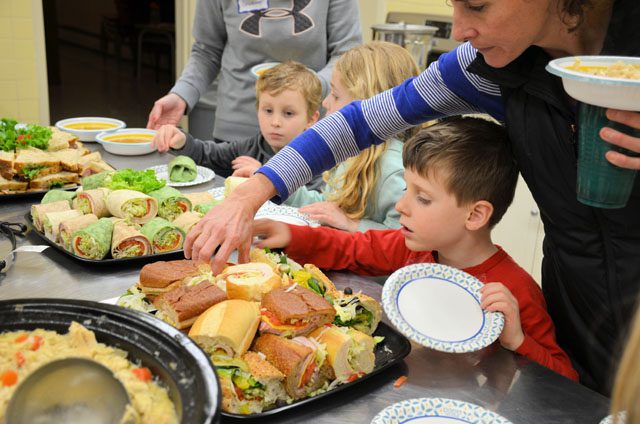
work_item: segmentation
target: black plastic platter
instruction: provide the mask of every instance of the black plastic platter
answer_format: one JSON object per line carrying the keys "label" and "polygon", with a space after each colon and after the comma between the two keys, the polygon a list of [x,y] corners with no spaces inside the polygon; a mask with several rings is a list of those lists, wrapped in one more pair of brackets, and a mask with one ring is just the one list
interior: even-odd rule
{"label": "black plastic platter", "polygon": [[393,328],[381,321],[373,336],[383,336],[384,340],[376,346],[375,353],[375,366],[373,371],[352,382],[336,386],[331,390],[312,397],[301,399],[290,404],[286,404],[258,413],[245,415],[222,412],[223,417],[231,417],[235,419],[254,419],[273,415],[296,408],[300,408],[312,402],[316,402],[334,394],[348,389],[353,386],[362,384],[371,377],[381,372],[399,362],[411,352],[411,346],[409,340],[404,336]]}
{"label": "black plastic platter", "polygon": [[20,299],[0,301],[0,332],[35,329],[40,328],[55,331],[62,334],[67,333],[71,322],[76,321],[95,333],[98,341],[107,345],[128,351],[128,359],[149,368],[152,372],[168,390],[171,399],[175,405],[182,423],[204,424],[218,422],[221,398],[218,381],[208,356],[190,339],[178,330],[148,314],[96,302],[77,300],[39,298],[41,299]]}
{"label": "black plastic platter", "polygon": [[[28,191],[14,192],[10,192],[5,193],[0,191],[0,199],[5,200],[9,200],[27,198],[41,198],[50,190],[46,190]],[[63,187],[60,189],[67,191],[73,191],[79,188],[80,184],[75,185],[67,187]]]}
{"label": "black plastic platter", "polygon": [[25,220],[34,233],[42,239],[42,241],[61,253],[81,262],[94,265],[134,264],[141,263],[146,263],[164,260],[184,259],[183,249],[166,252],[142,256],[126,258],[115,259],[111,257],[110,253],[103,259],[99,260],[83,258],[72,253],[53,241],[46,237],[45,234],[37,230],[33,224],[31,213],[27,212],[25,215]]}

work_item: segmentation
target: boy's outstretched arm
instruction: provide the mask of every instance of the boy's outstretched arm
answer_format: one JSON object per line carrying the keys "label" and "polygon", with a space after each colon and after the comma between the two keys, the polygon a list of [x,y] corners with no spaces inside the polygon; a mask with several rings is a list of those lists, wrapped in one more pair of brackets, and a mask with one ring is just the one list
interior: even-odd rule
{"label": "boy's outstretched arm", "polygon": [[284,249],[289,245],[291,238],[291,232],[287,224],[269,219],[256,219],[253,224],[253,236],[260,238],[253,244],[259,248],[266,248],[275,249],[280,248]]}
{"label": "boy's outstretched arm", "polygon": [[481,308],[488,311],[498,311],[503,313],[505,317],[505,326],[499,339],[502,346],[509,350],[514,351],[574,381],[578,381],[578,374],[574,369],[568,356],[557,344],[553,323],[547,312],[545,303],[539,288],[530,286],[536,282],[529,284],[513,284],[514,293],[501,283],[487,283],[481,289]]}

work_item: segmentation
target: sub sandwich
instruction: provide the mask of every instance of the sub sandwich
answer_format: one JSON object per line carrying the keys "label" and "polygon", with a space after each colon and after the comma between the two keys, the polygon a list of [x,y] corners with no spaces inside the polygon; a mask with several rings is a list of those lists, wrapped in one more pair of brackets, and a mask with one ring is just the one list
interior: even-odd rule
{"label": "sub sandwich", "polygon": [[329,326],[323,326],[311,333],[310,337],[315,338],[319,342],[325,345],[327,353],[327,360],[333,371],[334,375],[330,376],[331,379],[337,379],[342,382],[349,382],[373,371],[375,364],[375,353],[374,355],[375,342],[372,337],[354,329],[345,327]]}
{"label": "sub sandwich", "polygon": [[261,315],[260,334],[269,333],[290,337],[308,334],[320,326],[331,323],[335,316],[335,310],[328,301],[314,292],[306,288],[295,285],[287,288],[275,289],[264,295],[261,304]]}
{"label": "sub sandwich", "polygon": [[193,286],[183,286],[162,294],[157,297],[153,303],[157,310],[156,316],[173,326],[179,329],[184,329],[190,327],[202,313],[211,307],[227,299],[226,293],[210,282],[205,281]]}
{"label": "sub sandwich", "polygon": [[265,294],[281,286],[281,277],[273,271],[271,267],[263,263],[255,263],[251,262],[249,263],[229,266],[220,274],[216,276],[217,284],[225,289],[230,299],[240,299],[260,302]]}
{"label": "sub sandwich", "polygon": [[210,265],[206,263],[198,264],[190,260],[177,260],[173,261],[160,261],[148,264],[142,267],[140,272],[138,285],[142,292],[153,301],[155,296],[168,292],[179,287],[193,285],[211,278],[211,270]]}
{"label": "sub sandwich", "polygon": [[351,327],[368,335],[372,335],[381,320],[382,310],[380,303],[374,299],[360,292],[356,293],[335,290],[326,293],[325,297],[334,307],[336,314],[333,323],[338,326]]}

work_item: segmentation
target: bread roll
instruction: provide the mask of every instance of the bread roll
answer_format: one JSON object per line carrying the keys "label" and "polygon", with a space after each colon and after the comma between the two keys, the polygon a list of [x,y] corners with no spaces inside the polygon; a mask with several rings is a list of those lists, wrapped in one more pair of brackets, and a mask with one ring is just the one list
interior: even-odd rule
{"label": "bread roll", "polygon": [[231,266],[227,268],[215,278],[219,281],[223,279],[227,294],[230,299],[240,299],[260,302],[262,299],[263,295],[281,286],[281,278],[273,270],[269,265],[262,263],[253,263],[249,263]]}

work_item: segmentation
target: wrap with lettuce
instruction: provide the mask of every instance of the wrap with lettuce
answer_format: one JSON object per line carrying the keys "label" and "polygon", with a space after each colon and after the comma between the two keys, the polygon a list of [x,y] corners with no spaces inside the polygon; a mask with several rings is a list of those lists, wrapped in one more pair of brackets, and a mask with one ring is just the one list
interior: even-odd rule
{"label": "wrap with lettuce", "polygon": [[100,218],[110,216],[110,214],[106,204],[106,198],[111,192],[111,190],[107,188],[99,188],[95,189],[81,191],[77,196],[73,204],[73,208],[81,211],[85,214],[93,214]]}
{"label": "wrap with lettuce", "polygon": [[61,222],[69,219],[78,217],[83,215],[81,211],[75,210],[65,210],[67,211],[51,212],[45,213],[43,219],[42,219],[45,236],[54,242],[58,242],[59,226]]}
{"label": "wrap with lettuce", "polygon": [[198,205],[211,202],[215,200],[213,194],[209,192],[198,192],[194,193],[187,193],[183,195],[191,202],[193,209]]}
{"label": "wrap with lettuce", "polygon": [[133,257],[148,255],[152,253],[152,248],[149,239],[133,226],[127,224],[125,221],[120,220],[114,223],[112,240],[111,245],[111,254],[114,259]]}
{"label": "wrap with lettuce", "polygon": [[157,217],[142,226],[141,231],[151,242],[153,253],[159,253],[181,249],[183,245],[185,237],[184,231],[163,218]]}
{"label": "wrap with lettuce", "polygon": [[157,215],[158,209],[158,203],[156,199],[141,192],[127,189],[115,190],[108,195],[106,201],[109,212],[114,216],[120,218],[127,219],[134,223],[141,224],[148,222]]}
{"label": "wrap with lettuce", "polygon": [[158,203],[158,216],[171,221],[184,212],[191,211],[192,205],[189,199],[173,187],[166,186],[160,189],[150,192],[149,195],[156,199]]}
{"label": "wrap with lettuce", "polygon": [[182,229],[185,234],[188,234],[193,227],[202,219],[202,215],[196,212],[190,211],[184,213],[180,215],[172,221],[173,225],[174,225]]}
{"label": "wrap with lettuce", "polygon": [[31,215],[33,223],[35,227],[38,231],[43,231],[43,224],[42,220],[45,213],[69,210],[71,209],[69,202],[66,200],[62,200],[58,201],[44,204],[31,205]]}
{"label": "wrap with lettuce", "polygon": [[168,165],[168,172],[170,181],[177,182],[190,182],[195,180],[197,176],[197,166],[193,159],[187,156],[181,155],[171,160]]}
{"label": "wrap with lettuce", "polygon": [[74,254],[83,258],[97,260],[104,259],[109,252],[111,247],[111,242],[113,230],[113,221],[109,218],[100,218],[97,222],[77,231],[72,234],[71,247]]}
{"label": "wrap with lettuce", "polygon": [[41,204],[46,204],[63,200],[70,202],[76,197],[76,191],[70,191],[58,189],[52,189],[45,194],[42,199]]}
{"label": "wrap with lettuce", "polygon": [[74,232],[87,227],[92,224],[98,221],[98,216],[91,214],[87,214],[81,216],[70,219],[65,220],[60,223],[59,228],[59,240],[61,245],[68,251],[72,251],[71,246],[71,239]]}
{"label": "wrap with lettuce", "polygon": [[215,200],[206,203],[200,204],[194,207],[194,211],[198,212],[204,215],[208,213],[211,208],[222,203],[224,199],[213,199]]}
{"label": "wrap with lettuce", "polygon": [[90,190],[102,187],[106,187],[110,182],[112,177],[115,172],[113,171],[106,171],[84,177],[81,179],[81,183],[84,190]]}

